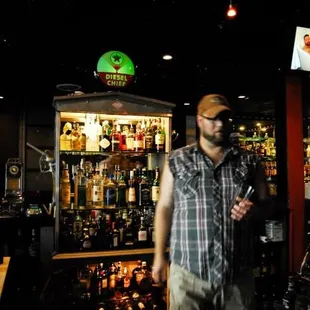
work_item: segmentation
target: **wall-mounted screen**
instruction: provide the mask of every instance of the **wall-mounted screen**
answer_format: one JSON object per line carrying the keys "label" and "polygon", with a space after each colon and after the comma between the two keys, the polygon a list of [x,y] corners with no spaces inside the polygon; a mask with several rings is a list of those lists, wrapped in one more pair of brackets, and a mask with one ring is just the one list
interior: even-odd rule
{"label": "wall-mounted screen", "polygon": [[294,43],[293,52],[291,62],[291,69],[293,70],[310,71],[310,28],[301,27],[297,26],[296,29]]}

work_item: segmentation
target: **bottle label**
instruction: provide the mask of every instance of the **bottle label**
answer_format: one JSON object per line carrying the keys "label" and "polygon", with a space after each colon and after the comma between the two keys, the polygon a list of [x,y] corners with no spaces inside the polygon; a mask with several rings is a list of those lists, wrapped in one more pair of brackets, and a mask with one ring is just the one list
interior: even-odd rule
{"label": "bottle label", "polygon": [[83,243],[83,247],[84,249],[88,249],[91,248],[91,244],[90,240],[85,240]]}
{"label": "bottle label", "polygon": [[113,247],[117,247],[118,245],[118,238],[119,237],[115,236],[113,238]]}
{"label": "bottle label", "polygon": [[105,205],[108,206],[112,206],[116,204],[116,192],[115,188],[107,188],[106,186],[104,195],[105,201]]}
{"label": "bottle label", "polygon": [[126,288],[130,287],[130,278],[129,277],[125,277],[124,280],[124,287]]}
{"label": "bottle label", "polygon": [[111,144],[109,140],[105,138],[103,138],[99,143],[100,147],[104,148],[102,149],[107,149],[110,145]]}
{"label": "bottle label", "polygon": [[147,241],[147,231],[139,231],[138,234],[138,241]]}
{"label": "bottle label", "polygon": [[104,288],[104,289],[108,287],[108,282],[107,278],[103,278],[105,279],[102,279],[101,283],[102,281],[102,288]]}
{"label": "bottle label", "polygon": [[159,199],[160,187],[158,186],[152,186],[152,200],[153,202],[157,202]]}
{"label": "bottle label", "polygon": [[93,227],[90,227],[89,230],[89,234],[90,236],[94,236],[96,231],[95,230]]}
{"label": "bottle label", "polygon": [[128,193],[128,202],[136,202],[136,197],[135,188],[131,187],[130,186]]}
{"label": "bottle label", "polygon": [[68,182],[61,184],[61,188],[62,202],[64,204],[70,204],[71,194],[70,183]]}
{"label": "bottle label", "polygon": [[158,145],[163,145],[164,143],[164,135],[160,133],[157,133],[155,136],[155,144]]}
{"label": "bottle label", "polygon": [[103,199],[103,194],[100,186],[93,186],[93,194],[92,192],[93,196],[92,198],[93,202],[95,202],[102,201]]}
{"label": "bottle label", "polygon": [[127,150],[134,150],[134,138],[132,138],[128,137],[127,139],[126,137],[126,144]]}
{"label": "bottle label", "polygon": [[146,185],[144,184],[140,184],[140,205],[147,205],[149,202],[151,197],[150,196],[151,192],[150,194],[150,188]]}
{"label": "bottle label", "polygon": [[145,146],[147,149],[151,149],[153,146],[153,136],[151,135],[146,135],[145,138]]}
{"label": "bottle label", "polygon": [[121,228],[119,230],[120,242],[123,242],[124,230],[125,229]]}
{"label": "bottle label", "polygon": [[110,275],[109,283],[110,285],[110,289],[114,289],[116,285],[116,278],[115,274],[111,274],[113,275]]}
{"label": "bottle label", "polygon": [[137,139],[135,140],[134,141],[134,148],[137,149],[143,149],[143,140]]}
{"label": "bottle label", "polygon": [[138,286],[143,278],[143,273],[141,272],[137,272],[136,275],[136,284],[137,282]]}

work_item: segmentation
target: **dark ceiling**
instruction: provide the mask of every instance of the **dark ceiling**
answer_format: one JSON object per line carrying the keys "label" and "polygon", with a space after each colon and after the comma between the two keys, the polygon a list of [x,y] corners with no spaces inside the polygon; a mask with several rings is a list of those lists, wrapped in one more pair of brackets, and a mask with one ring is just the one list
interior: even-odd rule
{"label": "dark ceiling", "polygon": [[[9,106],[38,104],[50,106],[52,97],[57,94],[56,85],[62,83],[75,83],[81,85],[84,92],[98,92],[108,90],[94,75],[99,57],[108,50],[120,50],[131,57],[136,66],[136,77],[133,83],[123,91],[139,95],[151,97],[176,103],[178,109],[188,109],[193,113],[197,101],[203,94],[211,92],[221,92],[231,99],[238,113],[244,112],[273,114],[278,78],[288,71],[293,44],[293,39],[296,25],[309,27],[310,1],[246,0],[233,0],[232,4],[238,4],[239,14],[235,21],[225,19],[225,14],[230,0],[186,1],[177,0],[111,1],[52,0],[48,1],[34,0],[19,2],[6,0],[0,3],[1,24],[0,33],[0,95],[4,96],[2,107]],[[165,53],[170,53],[174,57],[172,61],[164,61],[161,56]],[[237,99],[238,95],[247,95],[249,100]],[[191,102],[191,107],[184,107],[183,102]]]}

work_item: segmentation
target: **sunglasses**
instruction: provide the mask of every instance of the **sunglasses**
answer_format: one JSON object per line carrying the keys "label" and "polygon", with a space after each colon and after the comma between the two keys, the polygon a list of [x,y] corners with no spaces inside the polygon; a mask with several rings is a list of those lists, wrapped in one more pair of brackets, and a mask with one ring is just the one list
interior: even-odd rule
{"label": "sunglasses", "polygon": [[208,117],[203,115],[199,115],[203,118],[209,121],[213,122],[220,121],[224,123],[231,122],[232,122],[232,119],[227,115],[219,115],[213,118]]}

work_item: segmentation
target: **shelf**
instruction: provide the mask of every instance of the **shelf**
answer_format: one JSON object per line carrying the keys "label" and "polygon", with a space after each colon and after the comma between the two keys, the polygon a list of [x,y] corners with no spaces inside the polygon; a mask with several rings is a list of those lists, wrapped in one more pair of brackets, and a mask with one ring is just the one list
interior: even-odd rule
{"label": "shelf", "polygon": [[104,152],[80,151],[59,151],[60,155],[66,155],[85,156],[91,156],[96,155],[101,156],[120,155],[127,155],[132,157],[135,156],[146,156],[149,154],[158,154],[156,155],[165,154],[169,154],[165,152],[146,152],[140,151],[142,152],[129,151],[109,152]]}
{"label": "shelf", "polygon": [[239,139],[240,141],[251,142],[260,142],[268,140],[266,139],[268,138],[260,137],[248,137],[240,136]]}
{"label": "shelf", "polygon": [[276,156],[264,156],[263,158],[262,156],[262,161],[266,162],[267,161],[276,161]]}
{"label": "shelf", "polygon": [[139,206],[131,207],[115,207],[111,208],[107,207],[91,207],[83,208],[73,207],[75,208],[68,207],[68,208],[60,206],[60,211],[73,212],[78,211],[85,212],[94,210],[103,211],[112,211],[131,210],[138,210],[151,209],[155,209],[156,207],[156,206],[149,205],[151,206],[147,206],[137,207]]}
{"label": "shelf", "polygon": [[[154,254],[154,248],[141,248],[137,249],[117,250],[105,251],[83,252],[64,253],[60,253],[53,256],[51,260],[58,260],[77,259],[97,258],[102,257],[112,257],[117,256],[117,257],[121,256],[136,255],[141,255]],[[169,252],[169,249],[167,247],[166,252]]]}

